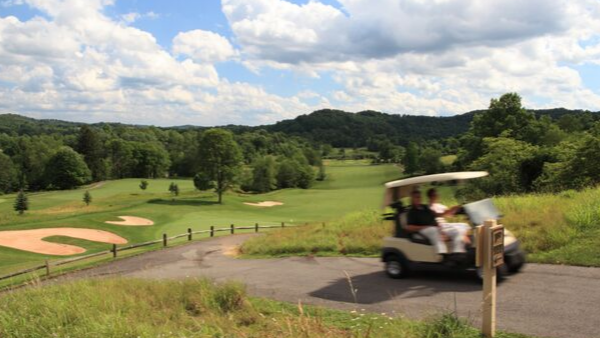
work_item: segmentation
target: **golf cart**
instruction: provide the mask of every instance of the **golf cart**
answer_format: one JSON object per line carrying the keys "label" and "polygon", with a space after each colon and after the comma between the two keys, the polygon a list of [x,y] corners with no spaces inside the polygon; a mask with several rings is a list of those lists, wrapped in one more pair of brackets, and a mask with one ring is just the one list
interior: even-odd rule
{"label": "golf cart", "polygon": [[[474,270],[481,279],[481,270],[476,268],[475,264],[476,256],[476,242],[473,238],[472,226],[482,225],[484,221],[491,219],[499,220],[501,216],[490,198],[462,205],[459,213],[467,216],[471,230],[467,233],[471,240],[472,245],[467,245],[466,254],[461,254],[459,260],[447,258],[453,255],[439,255],[428,238],[416,232],[409,231],[407,224],[407,214],[409,209],[402,203],[402,199],[410,196],[412,191],[424,185],[437,184],[444,182],[459,183],[465,180],[488,176],[488,172],[456,172],[414,177],[385,183],[386,192],[383,206],[394,210],[385,214],[383,219],[393,223],[395,231],[394,237],[385,237],[382,250],[382,259],[385,264],[385,270],[390,278],[404,278],[409,276],[411,270],[424,265],[435,265],[450,269]],[[525,255],[519,247],[519,242],[511,232],[506,229],[504,240],[504,264],[498,268],[498,275],[502,277],[510,273],[516,273],[522,268],[525,262]]]}

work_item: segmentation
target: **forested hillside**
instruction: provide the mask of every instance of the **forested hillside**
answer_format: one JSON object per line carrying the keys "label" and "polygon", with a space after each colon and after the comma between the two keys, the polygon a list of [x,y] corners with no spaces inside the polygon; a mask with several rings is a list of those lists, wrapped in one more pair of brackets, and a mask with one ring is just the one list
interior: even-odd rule
{"label": "forested hillside", "polygon": [[[407,146],[411,142],[419,143],[428,140],[441,140],[461,135],[468,131],[471,122],[476,114],[487,112],[484,110],[473,111],[464,114],[446,117],[439,117],[404,115],[389,114],[372,111],[366,111],[355,113],[327,109],[314,112],[308,115],[303,115],[291,120],[282,121],[270,126],[265,126],[266,130],[301,136],[319,142],[329,144],[335,147],[344,147],[351,148],[369,146],[369,141],[385,139],[397,145]],[[526,110],[539,117],[548,116],[554,119],[558,119],[565,115],[580,115],[588,112],[577,110],[570,110],[562,108],[557,109],[535,110]]]}
{"label": "forested hillside", "polygon": [[[315,179],[325,179],[326,174],[320,157],[349,158],[345,148],[352,148],[353,157],[370,159],[375,163],[402,163],[407,174],[427,174],[450,170],[487,170],[495,174],[483,189],[488,193],[501,194],[538,190],[557,190],[582,187],[600,182],[600,172],[592,165],[600,153],[599,120],[600,114],[577,110],[557,109],[531,111],[523,109],[519,95],[512,92],[492,101],[488,109],[449,117],[395,115],[369,111],[350,113],[337,110],[322,110],[271,125],[254,127],[229,125],[222,127],[211,137],[207,127],[182,126],[165,128],[107,123],[88,124],[51,120],[38,120],[12,114],[0,115],[0,193],[21,190],[68,189],[90,182],[119,178],[194,177],[198,189],[214,188],[221,193],[233,185],[247,191],[266,192],[276,189],[295,187],[308,188]],[[229,168],[219,168],[227,171],[228,180],[216,182],[212,163],[204,163],[205,158],[212,158],[217,163],[229,163]],[[216,138],[222,144],[214,144]]]}

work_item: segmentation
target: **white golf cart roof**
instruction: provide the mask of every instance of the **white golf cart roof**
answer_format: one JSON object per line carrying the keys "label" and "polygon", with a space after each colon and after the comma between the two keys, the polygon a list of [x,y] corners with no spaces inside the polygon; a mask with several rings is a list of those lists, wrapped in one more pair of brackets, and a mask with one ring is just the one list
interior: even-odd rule
{"label": "white golf cart roof", "polygon": [[452,181],[460,181],[477,178],[488,176],[490,173],[483,171],[474,171],[470,172],[457,172],[437,174],[414,177],[385,183],[386,190],[384,200],[384,207],[390,205],[394,200],[409,196],[412,191],[423,184],[435,182]]}

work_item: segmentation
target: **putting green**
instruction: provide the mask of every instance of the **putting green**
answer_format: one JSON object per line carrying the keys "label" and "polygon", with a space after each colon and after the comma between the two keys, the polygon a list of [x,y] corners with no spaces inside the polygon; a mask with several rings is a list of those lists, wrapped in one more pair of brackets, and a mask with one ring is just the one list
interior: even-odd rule
{"label": "putting green", "polygon": [[[301,224],[307,222],[332,220],[353,211],[380,207],[383,195],[382,183],[401,177],[400,168],[392,165],[370,165],[366,163],[335,161],[326,166],[327,178],[324,182],[316,182],[311,189],[286,189],[264,194],[245,194],[230,192],[225,195],[223,204],[217,204],[214,193],[196,191],[191,179],[164,179],[148,180],[150,186],[143,192],[139,187],[140,179],[125,179],[106,182],[89,190],[93,198],[92,204],[86,207],[82,200],[86,188],[73,190],[29,194],[30,210],[20,217],[12,209],[11,203],[0,203],[0,230],[22,230],[63,227],[96,229],[109,231],[134,243],[161,238],[163,232],[170,236],[186,232],[189,227],[195,230],[207,229],[211,226],[226,227],[232,224],[239,226],[248,226],[256,224],[278,224],[282,222]],[[24,252],[0,246],[0,274],[39,262],[44,259],[44,255]],[[152,220],[155,225],[140,227],[115,226],[104,222],[117,220],[121,215],[134,215]],[[257,203],[263,201],[277,201],[284,204],[269,208],[261,208],[249,206],[243,203]],[[82,243],[88,252],[106,250],[109,245]],[[168,188],[171,182],[178,184],[181,194],[176,197],[169,195]],[[6,195],[5,200],[11,200],[14,196]],[[58,238],[59,243],[65,239]]]}

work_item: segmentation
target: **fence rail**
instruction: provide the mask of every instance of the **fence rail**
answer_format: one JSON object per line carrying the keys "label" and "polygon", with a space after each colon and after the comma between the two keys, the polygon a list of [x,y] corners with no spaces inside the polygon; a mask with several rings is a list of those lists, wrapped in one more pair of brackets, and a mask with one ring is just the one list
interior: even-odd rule
{"label": "fence rail", "polygon": [[261,229],[283,228],[289,226],[282,222],[281,225],[260,225],[257,223],[253,226],[246,226],[236,227],[232,223],[230,227],[222,228],[216,228],[212,225],[209,229],[193,231],[189,227],[188,232],[169,237],[165,233],[160,239],[119,247],[114,243],[111,249],[90,254],[66,259],[53,262],[46,260],[45,264],[14,272],[6,275],[0,276],[0,281],[9,279],[41,270],[46,270],[45,276],[51,276],[51,266],[60,266],[100,256],[112,254],[114,259],[118,257],[118,252],[134,249],[156,244],[163,243],[163,247],[167,247],[169,241],[185,237],[187,237],[189,242],[193,240],[193,235],[202,234],[210,234],[209,237],[214,237],[215,232],[230,232],[230,234],[234,234],[236,230],[255,230],[257,233]]}

